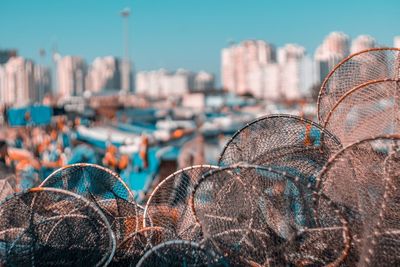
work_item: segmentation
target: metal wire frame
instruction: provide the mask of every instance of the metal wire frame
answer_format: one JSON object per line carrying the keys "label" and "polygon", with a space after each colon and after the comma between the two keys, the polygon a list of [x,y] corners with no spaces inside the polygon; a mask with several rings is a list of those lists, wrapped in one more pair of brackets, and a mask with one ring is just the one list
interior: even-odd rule
{"label": "metal wire frame", "polygon": [[117,246],[113,262],[117,265],[131,266],[135,266],[147,250],[151,249],[151,243],[155,246],[163,242],[174,239],[166,229],[162,227],[154,226],[156,227],[147,227],[143,228],[138,231],[133,233],[128,236],[121,242]]}
{"label": "metal wire frame", "polygon": [[343,148],[330,158],[324,167],[322,168],[317,177],[317,181],[316,186],[317,196],[318,194],[319,196],[322,185],[323,182],[321,178],[325,173],[329,171],[332,166],[332,162],[333,163],[338,160],[338,158],[350,148],[351,148],[365,142],[374,141],[381,139],[391,140],[394,141],[398,141],[400,144],[400,134],[392,134],[390,135],[386,135],[374,136],[359,140]]}
{"label": "metal wire frame", "polygon": [[[393,208],[392,204],[395,204],[395,206],[400,207],[400,205],[397,200],[400,191],[398,187],[395,185],[394,180],[400,180],[398,174],[398,173],[391,174],[389,169],[388,162],[393,156],[399,156],[399,151],[396,150],[389,153],[389,154],[385,160],[384,171],[384,186],[385,186],[382,203],[380,207],[379,217],[377,220],[375,230],[372,235],[369,239],[362,258],[360,265],[363,266],[373,266],[377,265],[386,266],[393,266],[393,262],[385,262],[381,261],[378,256],[377,260],[375,255],[380,255],[379,250],[380,239],[383,239],[383,235],[392,234],[399,235],[400,231],[398,229],[393,231],[388,231],[385,229],[385,216],[390,209]],[[400,259],[399,253],[393,253],[393,255],[397,259],[393,259],[398,263]],[[398,250],[400,247],[399,245],[391,247]],[[398,225],[398,213],[396,222]],[[378,246],[378,251],[375,250]],[[398,237],[397,242],[400,240]],[[393,198],[391,202],[391,198]]]}
{"label": "metal wire frame", "polygon": [[[378,243],[377,241],[381,235],[385,233],[381,231],[382,225],[387,208],[389,205],[389,199],[396,188],[393,185],[393,178],[388,173],[386,161],[387,162],[390,156],[399,153],[400,138],[400,134],[393,134],[391,135],[384,135],[367,138],[356,142],[345,147],[333,156],[329,160],[317,177],[316,194],[315,192],[313,200],[315,204],[313,208],[318,207],[321,195],[325,195],[322,190],[323,184],[325,181],[321,178],[326,176],[328,172],[332,169],[336,162],[342,161],[341,156],[348,151],[362,144],[377,141],[393,141],[393,145],[389,148],[393,149],[386,152],[389,152],[383,163],[383,175],[382,179],[384,190],[383,188],[382,201],[380,205],[379,204],[380,209],[379,213],[375,219],[369,214],[366,219],[368,222],[369,226],[376,228],[368,230],[372,235],[358,237],[352,241],[356,242],[352,246],[359,246],[362,242],[362,240],[365,240],[361,248],[357,248],[360,258],[361,266],[368,266],[374,253],[374,246]],[[355,230],[354,228],[359,227],[360,222],[352,222],[349,220],[350,231],[355,235]],[[318,216],[318,210],[313,210],[316,217]],[[339,207],[344,213],[343,207]],[[360,210],[363,210],[363,207],[359,207]],[[340,206],[337,202],[336,206]],[[383,265],[383,262],[378,263]],[[362,164],[362,162],[358,162],[357,163]],[[365,169],[368,166],[364,166]]]}
{"label": "metal wire frame", "polygon": [[11,179],[15,177],[16,176],[12,175],[11,176],[1,179],[0,180],[0,202],[4,199],[9,195],[13,194],[15,192],[10,183],[9,184],[9,179]]}
{"label": "metal wire frame", "polygon": [[[299,181],[303,178],[296,176],[292,176],[291,174],[274,169],[270,167],[265,167],[257,165],[239,163],[226,167],[220,167],[219,169],[213,170],[203,175],[202,177],[195,186],[190,199],[190,206],[196,219],[196,223],[198,224],[205,236],[205,240],[211,241],[212,245],[219,254],[227,256],[229,253],[220,249],[219,245],[213,239],[204,229],[205,226],[202,223],[196,211],[195,202],[195,195],[200,185],[216,173],[238,168],[248,169],[249,168],[254,168],[281,176],[295,184],[299,184]],[[338,257],[333,262],[329,263],[329,266],[340,266],[345,261],[349,254],[351,247],[351,235],[347,220],[334,202],[331,201],[329,197],[319,192],[319,196],[326,201],[326,205],[332,209],[342,225],[343,235],[343,249]],[[246,259],[244,255],[240,257],[240,264],[248,264],[258,266],[260,263],[256,263],[250,259]],[[297,234],[303,234],[309,231],[313,231],[314,228],[309,228],[305,227]],[[312,197],[317,193],[308,186],[308,188],[313,192]],[[237,231],[248,232],[246,229],[237,229]],[[314,217],[317,223],[317,227],[319,224],[319,218]],[[315,213],[315,208],[310,211]]]}
{"label": "metal wire frame", "polygon": [[256,124],[262,121],[275,118],[285,118],[294,120],[298,120],[301,123],[308,124],[314,127],[315,127],[321,131],[321,133],[324,133],[338,145],[342,144],[340,142],[335,135],[331,133],[327,130],[321,125],[320,124],[308,119],[301,117],[293,115],[287,114],[271,114],[273,115],[268,115],[260,117],[253,121],[248,123],[234,134],[226,144],[223,149],[219,157],[218,162],[220,166],[222,161],[226,150],[233,141],[239,135],[246,129],[252,125]]}
{"label": "metal wire frame", "polygon": [[[397,79],[388,79],[372,80],[357,86],[351,89],[343,94],[332,107],[328,113],[323,123],[323,127],[330,131],[338,137],[341,141],[344,146],[351,144],[363,138],[357,137],[357,140],[353,140],[351,135],[349,135],[350,140],[343,140],[344,138],[337,133],[333,127],[330,127],[330,124],[335,123],[340,125],[344,122],[342,121],[335,122],[337,121],[332,122],[332,117],[335,113],[336,109],[341,106],[341,105],[348,97],[361,91],[364,89],[368,89],[369,86],[374,85],[378,85],[388,83],[396,83],[397,88],[399,88],[399,95],[400,93],[400,88],[398,84],[400,81],[400,77]],[[379,135],[386,134],[382,132],[383,133],[372,133],[374,134],[369,133],[369,135],[364,137],[367,138],[373,135]],[[395,134],[394,132],[389,134]],[[394,100],[397,101],[397,99]]]}
{"label": "metal wire frame", "polygon": [[[221,257],[211,250],[198,243],[192,241],[182,240],[169,240],[158,245],[148,250],[140,260],[136,266],[137,267],[155,266],[155,264],[162,266],[227,266],[227,264],[221,260]],[[176,260],[182,261],[186,261],[185,253],[192,258],[198,257],[201,262],[179,262]],[[168,251],[169,247],[170,248],[177,251],[172,252],[167,253],[161,251],[165,249]],[[171,259],[169,257],[175,257]]]}
{"label": "metal wire frame", "polygon": [[74,163],[76,164],[72,164],[64,166],[56,170],[49,175],[38,187],[45,187],[49,182],[55,176],[59,173],[64,171],[67,169],[75,167],[89,167],[97,169],[103,171],[111,176],[115,177],[116,180],[123,185],[123,186],[127,191],[129,197],[128,201],[133,201],[135,197],[133,193],[127,185],[118,174],[111,170],[102,166],[96,164],[88,163]]}
{"label": "metal wire frame", "polygon": [[[178,200],[181,202],[185,202],[188,208],[191,194],[194,186],[204,173],[212,169],[218,169],[218,166],[208,165],[194,165],[179,170],[171,174],[158,184],[155,188],[150,195],[145,207],[143,219],[143,227],[151,227],[160,226],[171,232],[171,234],[176,235],[176,238],[182,239],[186,239],[187,237],[178,233],[175,233],[175,231],[166,225],[160,222],[154,224],[154,220],[150,214],[150,210],[155,199],[159,194],[163,194],[163,191],[166,186],[168,190],[169,183],[173,182],[176,178],[181,178],[182,173],[189,176],[190,179],[187,184],[189,192],[187,192],[187,196]],[[192,229],[194,232],[196,225],[196,221],[194,217],[188,219],[187,223],[193,223],[192,227],[195,227]],[[188,175],[192,171],[198,171],[199,176],[195,177],[192,175]],[[197,239],[201,236],[194,236],[189,239],[192,241],[202,241]],[[189,216],[193,216],[193,212],[192,214],[189,209]],[[172,208],[168,211],[172,213]],[[183,214],[178,214],[182,217],[183,217]],[[155,215],[157,216],[157,212]]]}
{"label": "metal wire frame", "polygon": [[[55,188],[37,187],[22,191],[9,196],[0,203],[0,208],[5,205],[8,201],[12,201],[14,198],[18,198],[23,196],[27,194],[33,194],[32,205],[34,205],[36,198],[35,194],[40,193],[47,192],[73,198],[83,202],[85,207],[89,207],[98,215],[99,223],[104,226],[107,230],[107,239],[109,240],[108,244],[109,244],[107,252],[103,257],[95,266],[108,266],[112,259],[114,255],[116,247],[116,240],[113,232],[109,223],[107,219],[100,209],[91,202],[85,198],[72,192],[66,190]],[[16,236],[16,240],[14,240],[10,249],[14,247],[19,238],[26,232],[26,228],[10,228],[5,231],[14,229],[21,234],[18,236]],[[38,222],[37,224],[45,223],[53,219],[59,219],[61,223],[63,218],[63,214],[54,218],[50,217]],[[58,227],[58,222],[57,224],[53,227]],[[71,213],[75,211],[73,210],[68,212]],[[3,263],[0,258],[0,264]],[[49,237],[54,228],[50,232]],[[30,209],[34,208],[31,205]],[[9,263],[5,262],[6,266]],[[4,231],[0,232],[4,234]],[[28,216],[31,217],[32,215]]]}
{"label": "metal wire frame", "polygon": [[[317,104],[317,116],[320,123],[324,123],[325,117],[321,111],[322,104],[321,100],[325,93],[326,94],[328,84],[338,69],[344,66],[348,62],[361,55],[372,52],[387,51],[399,52],[397,55],[398,72],[397,72],[395,77],[376,77],[370,79],[382,79],[388,78],[397,79],[400,75],[400,48],[393,48],[385,47],[383,48],[373,48],[361,51],[350,55],[337,64],[329,73],[325,78],[322,84],[318,95]],[[332,95],[331,91],[330,97],[340,98],[341,94],[338,96]],[[352,86],[350,86],[349,90],[353,88],[354,86],[358,86],[360,84],[355,84]],[[369,79],[362,82],[361,83],[367,82],[371,80]],[[337,101],[333,101],[333,106]],[[329,106],[329,110],[331,109]]]}
{"label": "metal wire frame", "polygon": [[[135,210],[136,214],[140,217],[144,212],[144,208],[138,204],[134,201],[135,197],[133,193],[127,185],[118,174],[109,169],[96,164],[86,163],[78,163],[74,164],[67,165],[56,170],[47,177],[38,187],[49,187],[53,179],[62,173],[72,168],[84,168],[86,167],[95,169],[101,172],[112,177],[116,180],[116,183],[119,183],[127,194],[127,198],[123,199],[135,206]],[[141,224],[137,223],[135,227],[134,232],[138,230],[143,227]],[[63,181],[63,186],[68,186],[68,180]],[[142,220],[138,217],[137,222]],[[68,189],[69,188],[63,188]]]}

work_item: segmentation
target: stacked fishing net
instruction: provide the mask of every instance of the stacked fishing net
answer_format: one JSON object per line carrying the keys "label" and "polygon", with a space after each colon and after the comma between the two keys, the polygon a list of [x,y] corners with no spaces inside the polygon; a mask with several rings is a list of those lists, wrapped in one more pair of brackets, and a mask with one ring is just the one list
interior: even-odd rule
{"label": "stacked fishing net", "polygon": [[344,148],[331,157],[317,177],[317,194],[314,199],[316,211],[321,210],[319,206],[319,195],[326,195],[334,202],[347,218],[352,239],[349,257],[345,260],[345,264],[351,266],[396,266],[400,264],[400,241],[398,221],[400,215],[399,208],[399,174],[398,170],[400,133],[399,123],[400,109],[400,50],[392,48],[378,48],[365,51],[352,55],[340,63],[328,76],[322,85],[318,101],[318,114],[319,122],[328,130],[338,137]]}
{"label": "stacked fishing net", "polygon": [[[333,157],[319,174],[318,181],[318,192],[330,197],[342,211],[347,219],[352,238],[351,255],[347,260],[347,264],[351,266],[357,265],[362,266],[395,266],[399,264],[400,234],[398,222],[400,218],[399,186],[399,150],[400,140],[399,136],[384,136],[365,139],[348,146]],[[321,210],[319,203],[319,195],[315,197],[316,210]]]}
{"label": "stacked fishing net", "polygon": [[133,194],[131,191],[118,175],[110,170],[100,166],[91,164],[84,164],[80,163],[67,166],[59,169],[50,175],[41,183],[40,187],[46,187],[59,188],[73,192],[86,198],[97,206],[106,216],[114,232],[118,243],[131,233],[138,231],[141,227],[141,222],[143,215],[143,208],[135,203]]}
{"label": "stacked fishing net", "polygon": [[[46,178],[39,187],[14,195],[9,196],[0,206],[0,257],[0,263],[11,266],[28,265],[26,266],[41,265],[73,266],[88,264],[88,266],[106,266],[110,264],[117,264],[120,259],[120,245],[128,238],[142,229],[143,208],[135,203],[133,194],[118,175],[109,170],[97,165],[80,163],[67,166],[56,171]],[[1,193],[7,190],[9,194],[9,186],[3,185]]]}
{"label": "stacked fishing net", "polygon": [[46,266],[50,265],[57,266],[106,266],[112,259],[115,249],[115,240],[109,224],[103,213],[92,203],[76,194],[64,190],[51,188],[35,188],[14,195],[3,202],[0,207],[0,265],[11,266]]}
{"label": "stacked fishing net", "polygon": [[348,251],[350,238],[348,234],[347,222],[331,202],[326,197],[322,201],[324,206],[318,219],[314,218],[312,206],[313,191],[301,182],[301,178],[281,171],[256,165],[239,164],[233,166],[221,168],[205,175],[195,188],[192,204],[203,231],[205,237],[211,240],[215,247],[229,259],[230,264],[239,266],[251,264],[258,264],[262,266],[313,265],[325,265],[339,261]]}
{"label": "stacked fishing net", "polygon": [[398,119],[399,104],[400,50],[393,48],[378,48],[360,52],[349,57],[336,66],[332,72],[327,76],[321,88],[318,100],[318,117],[320,124],[326,128],[338,137],[344,146],[349,145],[357,141],[373,136],[385,134],[399,133]]}

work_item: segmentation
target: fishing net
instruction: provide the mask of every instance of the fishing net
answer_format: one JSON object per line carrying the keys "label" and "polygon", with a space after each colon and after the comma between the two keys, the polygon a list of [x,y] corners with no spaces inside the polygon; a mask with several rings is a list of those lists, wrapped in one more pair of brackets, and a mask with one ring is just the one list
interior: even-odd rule
{"label": "fishing net", "polygon": [[336,66],[326,78],[321,87],[318,99],[318,119],[321,124],[324,122],[328,114],[332,109],[340,98],[347,92],[356,87],[373,80],[393,79],[395,80],[400,78],[400,74],[399,70],[400,64],[400,49],[394,48],[375,48],[351,55]]}
{"label": "fishing net", "polygon": [[202,239],[202,234],[200,229],[196,222],[193,212],[189,205],[189,201],[195,184],[196,184],[203,174],[218,167],[207,165],[198,165],[179,170],[166,178],[157,186],[150,196],[145,208],[144,221],[144,226],[160,226],[167,230],[177,239],[188,240],[200,242]]}
{"label": "fishing net", "polygon": [[136,265],[145,252],[151,248],[151,246],[155,246],[163,242],[174,239],[174,236],[171,235],[171,232],[161,227],[146,227],[141,229],[137,232],[135,232],[126,237],[118,246],[113,260],[115,262],[115,266],[136,266]]}
{"label": "fishing net", "polygon": [[400,85],[399,81],[393,80],[377,80],[354,88],[344,94],[332,108],[328,114],[324,123],[325,127],[339,138],[344,146],[349,145],[357,141],[371,137],[386,134],[393,134],[399,132],[399,120],[398,116],[400,109],[399,105],[400,91]]}
{"label": "fishing net", "polygon": [[133,194],[130,190],[118,175],[110,170],[97,165],[84,163],[77,163],[59,169],[46,178],[40,186],[47,187],[59,188],[73,192],[86,198],[96,204],[106,216],[115,234],[118,243],[130,234],[135,232],[142,228],[143,213],[143,209],[133,201]]}
{"label": "fishing net", "polygon": [[[397,181],[398,176],[388,174],[393,173],[397,173],[397,164],[393,164],[395,158],[391,154],[397,151],[400,140],[397,136],[386,136],[367,139],[353,144],[340,151],[331,159],[318,176],[317,185],[319,192],[325,194],[337,204],[348,219],[353,239],[352,261],[357,262],[363,266],[370,258],[371,252],[380,253],[387,253],[391,252],[382,248],[374,249],[376,241],[375,237],[379,235],[378,240],[384,237],[383,233],[390,233],[392,230],[380,232],[386,218],[398,217],[398,200],[393,194],[393,181]],[[317,213],[322,210],[318,206],[318,197],[317,200]],[[393,229],[398,229],[396,225]],[[388,263],[393,261],[387,260]]]}
{"label": "fishing net", "polygon": [[0,179],[0,202],[8,196],[14,193],[15,191],[11,185],[12,181],[10,180],[15,180],[15,176],[13,176],[9,177]]}
{"label": "fishing net", "polygon": [[0,265],[13,266],[105,266],[110,262],[115,250],[115,240],[111,228],[102,212],[92,203],[78,195],[64,190],[51,188],[35,188],[12,196],[0,204]]}
{"label": "fishing net", "polygon": [[197,243],[189,241],[179,240],[171,240],[160,244],[154,247],[150,250],[146,252],[137,265],[137,267],[143,267],[150,266],[148,267],[159,266],[194,266],[198,267],[203,266],[227,266],[214,252],[203,247]]}
{"label": "fishing net", "polygon": [[204,175],[195,188],[193,192],[192,204],[196,218],[201,226],[205,237],[211,241],[221,254],[226,255],[231,263],[238,265],[256,264],[278,266],[303,264],[304,265],[322,266],[330,263],[334,265],[338,264],[346,258],[350,240],[346,221],[340,213],[327,198],[322,199],[323,206],[317,218],[313,215],[313,192],[310,188],[299,182],[301,178],[291,176],[283,172],[260,166],[250,165],[238,165],[214,170]]}
{"label": "fishing net", "polygon": [[295,176],[301,177],[303,182],[315,185],[315,175],[323,166],[332,154],[341,148],[339,141],[329,132],[316,123],[296,116],[288,115],[273,115],[260,118],[250,123],[236,133],[227,144],[220,155],[219,164],[223,166],[227,166],[241,162],[269,167],[290,173]]}
{"label": "fishing net", "polygon": [[373,235],[369,237],[365,250],[364,257],[361,257],[361,263],[365,266],[398,266],[400,262],[400,225],[399,227],[400,215],[399,211],[400,207],[400,153],[398,150],[390,153],[385,162],[385,190],[377,224]]}

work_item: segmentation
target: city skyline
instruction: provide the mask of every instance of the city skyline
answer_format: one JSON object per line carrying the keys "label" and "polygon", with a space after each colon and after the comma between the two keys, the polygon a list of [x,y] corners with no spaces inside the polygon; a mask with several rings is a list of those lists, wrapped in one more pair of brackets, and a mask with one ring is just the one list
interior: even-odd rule
{"label": "city skyline", "polygon": [[[131,8],[132,14],[130,21],[130,54],[136,70],[150,70],[164,68],[171,70],[183,68],[195,71],[205,70],[215,74],[219,86],[220,68],[220,50],[231,41],[239,42],[249,39],[260,39],[279,46],[289,43],[295,43],[305,47],[309,55],[313,55],[317,47],[330,31],[342,31],[349,35],[352,39],[361,34],[368,34],[374,37],[380,45],[393,46],[393,37],[400,34],[391,30],[399,21],[395,7],[400,5],[397,1],[388,1],[383,5],[376,5],[373,1],[353,2],[349,3],[342,1],[331,3],[279,3],[255,1],[250,4],[239,1],[211,1],[193,2],[171,1],[167,3],[160,1],[122,1],[107,3],[70,1],[66,2],[56,1],[39,1],[33,2],[20,0],[14,1],[4,0],[0,6],[0,23],[9,27],[0,27],[0,49],[17,48],[20,55],[40,63],[39,50],[44,48],[47,52],[46,61],[49,65],[51,49],[56,46],[59,53],[63,55],[75,55],[84,57],[90,63],[94,58],[111,55],[119,57],[123,56],[123,47],[122,20],[118,13],[126,6]],[[371,21],[371,14],[376,18]]]}
{"label": "city skyline", "polygon": [[[204,71],[197,72],[180,68],[172,72],[163,68],[155,70],[130,73],[131,81],[136,81],[134,92],[139,95],[153,97],[182,96],[195,91],[207,91],[216,88],[222,88],[240,95],[249,93],[260,99],[296,99],[314,96],[313,88],[317,88],[332,68],[351,53],[380,46],[374,37],[369,35],[360,35],[353,39],[343,32],[331,32],[322,41],[313,55],[307,54],[305,48],[299,45],[291,43],[278,47],[263,40],[245,40],[239,43],[231,44],[221,49],[221,84],[216,84],[215,74]],[[0,50],[2,57],[0,62],[7,62],[0,65],[0,102],[19,104],[41,100],[47,92],[52,92],[54,96],[64,99],[73,96],[82,96],[84,92],[99,93],[105,90],[123,90],[122,85],[123,81],[122,76],[123,60],[114,56],[97,57],[90,63],[83,57],[57,54],[53,55],[56,70],[53,78],[48,68],[44,73],[41,69],[42,65],[20,55],[16,57],[16,50]],[[400,48],[398,44],[398,35],[393,40],[393,46]],[[14,56],[15,60],[6,61],[7,56]],[[19,92],[10,95],[9,91]],[[51,81],[57,82],[50,86]],[[13,82],[17,79],[18,83]]]}

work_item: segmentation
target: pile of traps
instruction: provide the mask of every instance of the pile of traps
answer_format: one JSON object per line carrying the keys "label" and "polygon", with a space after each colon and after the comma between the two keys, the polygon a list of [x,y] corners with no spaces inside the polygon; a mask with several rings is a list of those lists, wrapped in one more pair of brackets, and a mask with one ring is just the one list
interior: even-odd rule
{"label": "pile of traps", "polygon": [[[89,164],[77,164],[65,167],[52,174],[39,187],[7,197],[0,205],[0,265],[13,266],[51,265],[56,266],[305,266],[400,266],[400,260],[400,79],[400,49],[380,48],[365,51],[352,55],[335,67],[323,83],[318,100],[318,123],[292,115],[272,115],[260,118],[248,124],[234,135],[221,152],[218,166],[200,165],[179,170],[163,180],[151,194],[144,208],[135,202],[133,194],[118,175],[102,167]],[[8,187],[0,185],[0,196]]]}

